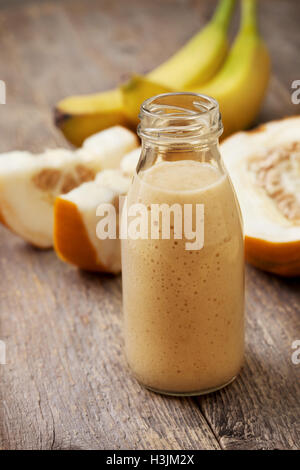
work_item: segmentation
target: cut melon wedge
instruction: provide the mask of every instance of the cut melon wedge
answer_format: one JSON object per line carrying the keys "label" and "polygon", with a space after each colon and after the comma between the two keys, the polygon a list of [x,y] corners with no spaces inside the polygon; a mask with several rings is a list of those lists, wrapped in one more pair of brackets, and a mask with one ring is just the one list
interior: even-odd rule
{"label": "cut melon wedge", "polygon": [[66,193],[85,182],[93,180],[98,172],[104,168],[118,166],[123,155],[137,147],[137,138],[134,133],[120,126],[116,126],[105,130],[93,136],[86,141],[81,149],[74,151],[64,149],[48,150],[42,154],[34,155],[27,152],[12,152],[0,155],[0,221],[25,240],[38,247],[47,248],[53,246],[53,208],[55,199],[59,194]]}
{"label": "cut melon wedge", "polygon": [[254,130],[246,132],[240,132],[226,139],[221,145],[221,153],[237,194],[243,216],[245,229],[245,241],[246,259],[255,266],[267,271],[286,276],[293,276],[300,275],[300,115],[267,123]]}
{"label": "cut melon wedge", "polygon": [[130,178],[124,176],[120,170],[105,170],[97,175],[95,181],[83,184],[67,194],[57,197],[55,204],[54,215],[54,244],[56,252],[61,259],[85,270],[115,273],[120,272],[121,268],[120,242],[118,238],[101,240],[97,237],[96,229],[99,218],[96,214],[97,209],[100,204],[105,203],[113,204],[116,209],[117,216],[116,221],[118,224],[118,208],[119,196],[127,193],[130,183]]}
{"label": "cut melon wedge", "polygon": [[83,142],[82,149],[88,153],[97,156],[100,168],[103,169],[114,169],[119,167],[121,160],[125,153],[129,152],[138,146],[138,139],[135,133],[121,126],[115,126],[90,136]]}
{"label": "cut melon wedge", "polygon": [[141,153],[141,147],[138,147],[138,148],[130,152],[123,157],[120,164],[120,167],[124,175],[131,177],[135,174],[136,169]]}

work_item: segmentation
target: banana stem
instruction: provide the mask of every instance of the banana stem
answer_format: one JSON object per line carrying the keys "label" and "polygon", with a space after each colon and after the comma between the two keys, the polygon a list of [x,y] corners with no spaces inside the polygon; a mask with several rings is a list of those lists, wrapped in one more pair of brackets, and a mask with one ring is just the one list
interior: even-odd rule
{"label": "banana stem", "polygon": [[257,4],[256,0],[242,0],[241,11],[241,30],[246,31],[252,32],[253,33],[257,33]]}
{"label": "banana stem", "polygon": [[217,24],[227,30],[229,25],[232,14],[236,1],[237,0],[220,0],[214,14],[212,19],[212,23]]}

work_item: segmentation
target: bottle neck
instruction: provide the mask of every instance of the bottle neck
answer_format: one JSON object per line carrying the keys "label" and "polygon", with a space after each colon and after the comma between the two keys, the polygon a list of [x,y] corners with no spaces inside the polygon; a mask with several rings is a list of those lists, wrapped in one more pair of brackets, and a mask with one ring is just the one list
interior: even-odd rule
{"label": "bottle neck", "polygon": [[212,98],[204,95],[193,93],[168,93],[153,97],[145,101],[141,107],[140,118],[140,124],[138,127],[138,133],[143,141],[162,146],[198,146],[205,145],[217,140],[222,133],[223,129],[218,103]]}
{"label": "bottle neck", "polygon": [[166,145],[165,143],[149,141],[149,139],[142,139],[142,147],[141,156],[137,170],[137,172],[148,169],[155,164],[165,161],[172,162],[182,160],[191,160],[203,163],[208,163],[219,168],[222,174],[223,172],[223,165],[220,156],[218,139],[216,138],[205,142],[200,142],[197,144],[190,144],[186,143],[182,145],[175,144],[171,145]]}
{"label": "bottle neck", "polygon": [[138,127],[138,133],[142,140],[142,157],[139,164],[138,172],[141,168],[145,169],[158,161],[195,160],[203,162],[209,162],[213,160],[219,165],[219,159],[218,140],[223,130],[218,104],[214,99],[207,96],[193,93],[168,93],[151,98],[142,104],[140,116],[141,121]]}

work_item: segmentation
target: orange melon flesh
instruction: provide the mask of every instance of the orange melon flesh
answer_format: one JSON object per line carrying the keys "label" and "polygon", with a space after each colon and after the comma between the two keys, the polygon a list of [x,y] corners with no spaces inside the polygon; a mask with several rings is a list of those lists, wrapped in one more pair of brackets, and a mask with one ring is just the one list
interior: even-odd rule
{"label": "orange melon flesh", "polygon": [[116,208],[117,222],[118,224],[118,196],[122,195],[127,193],[130,183],[130,178],[124,176],[120,170],[104,170],[98,174],[93,182],[85,183],[68,193],[57,197],[54,208],[54,247],[59,257],[63,260],[85,270],[103,272],[118,273],[121,269],[121,257],[120,242],[118,238],[101,240],[97,237],[96,232],[97,223],[100,219],[96,216],[96,210],[101,203],[110,203]]}
{"label": "orange melon flesh", "polygon": [[[300,129],[300,116],[296,116],[277,121],[273,121],[263,125],[252,131],[238,133],[224,140],[220,147],[222,156],[234,186],[241,208],[244,221],[245,233],[245,252],[247,261],[260,269],[284,276],[300,276]],[[282,205],[287,199],[291,200],[290,205]]]}
{"label": "orange melon flesh", "polygon": [[246,254],[246,260],[251,264],[263,270],[284,276],[296,276],[300,275],[300,259],[299,255],[300,249],[300,242],[278,243],[274,243],[246,236],[245,238]]}
{"label": "orange melon flesh", "polygon": [[86,229],[77,206],[73,202],[57,197],[55,204],[55,220],[56,222],[54,226],[54,246],[58,255],[62,260],[76,265],[82,269],[94,271],[101,271],[105,269],[97,260],[96,250],[91,243]]}

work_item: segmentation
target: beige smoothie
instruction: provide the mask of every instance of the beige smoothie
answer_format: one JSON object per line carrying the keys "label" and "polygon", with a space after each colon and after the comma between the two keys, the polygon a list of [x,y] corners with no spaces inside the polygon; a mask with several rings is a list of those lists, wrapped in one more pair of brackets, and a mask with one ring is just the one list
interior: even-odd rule
{"label": "beige smoothie", "polygon": [[137,379],[146,386],[157,391],[174,394],[198,394],[220,388],[234,379],[242,365],[244,344],[244,266],[243,239],[239,209],[230,182],[225,174],[216,166],[190,159],[177,161],[162,161],[145,170],[141,171],[135,176],[128,195],[128,205],[139,202],[146,205],[159,204],[204,204],[204,247],[199,250],[186,250],[186,239],[174,239],[174,225],[171,224],[171,236],[169,240],[157,239],[122,240],[122,254],[125,344],[127,359]]}

